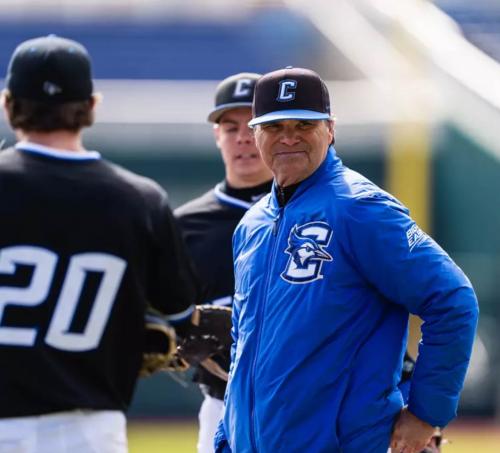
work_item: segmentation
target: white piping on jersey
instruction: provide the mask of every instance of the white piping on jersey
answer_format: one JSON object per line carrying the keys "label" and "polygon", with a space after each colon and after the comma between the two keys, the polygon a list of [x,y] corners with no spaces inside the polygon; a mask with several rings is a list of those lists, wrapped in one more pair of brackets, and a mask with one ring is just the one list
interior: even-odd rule
{"label": "white piping on jersey", "polygon": [[227,296],[219,298],[218,298],[208,302],[206,302],[207,304],[223,306],[230,305],[232,304],[233,298],[232,296]]}
{"label": "white piping on jersey", "polygon": [[253,204],[228,195],[221,191],[221,183],[220,183],[215,186],[214,191],[215,196],[219,199],[219,201],[238,207],[246,209],[249,209]]}
{"label": "white piping on jersey", "polygon": [[179,313],[175,314],[167,315],[167,319],[175,323],[175,322],[179,322],[184,320],[188,318],[193,312],[196,306],[192,305],[189,308]]}
{"label": "white piping on jersey", "polygon": [[20,141],[15,145],[15,149],[25,152],[28,152],[43,155],[54,158],[64,160],[75,160],[80,161],[97,160],[101,158],[101,154],[96,151],[92,151],[78,152],[66,150],[61,150],[45,146],[35,143],[27,141]]}

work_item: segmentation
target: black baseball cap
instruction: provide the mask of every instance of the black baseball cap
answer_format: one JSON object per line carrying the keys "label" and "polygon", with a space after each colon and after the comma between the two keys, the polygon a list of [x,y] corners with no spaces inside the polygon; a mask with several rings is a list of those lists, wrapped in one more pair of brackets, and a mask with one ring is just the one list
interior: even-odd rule
{"label": "black baseball cap", "polygon": [[253,118],[249,123],[249,127],[264,123],[289,119],[306,120],[321,120],[330,118],[330,102],[328,90],[325,83],[316,72],[308,69],[289,67],[268,73],[262,76],[256,84],[253,105]]}
{"label": "black baseball cap", "polygon": [[256,82],[262,75],[254,73],[240,73],[231,76],[221,81],[217,87],[215,97],[215,106],[208,116],[208,122],[218,123],[221,117],[226,110],[242,107],[252,107],[254,91]]}
{"label": "black baseball cap", "polygon": [[14,97],[44,102],[63,103],[87,100],[91,98],[93,90],[90,56],[85,48],[78,42],[53,35],[26,40],[16,48],[9,63],[6,79],[6,87]]}

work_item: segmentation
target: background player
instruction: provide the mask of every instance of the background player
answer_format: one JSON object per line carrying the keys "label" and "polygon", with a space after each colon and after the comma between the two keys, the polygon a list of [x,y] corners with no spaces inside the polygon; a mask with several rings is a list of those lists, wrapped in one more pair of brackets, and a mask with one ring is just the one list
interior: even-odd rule
{"label": "background player", "polygon": [[[250,73],[240,73],[224,79],[216,89],[214,110],[208,115],[208,120],[214,124],[214,135],[217,146],[220,150],[225,168],[225,179],[213,189],[177,209],[175,214],[180,223],[183,235],[199,275],[202,287],[202,300],[207,303],[231,306],[234,287],[233,264],[231,242],[234,229],[248,208],[270,190],[272,175],[269,169],[265,166],[255,145],[252,132],[247,125],[252,116],[251,109],[254,87],[259,75]],[[199,414],[200,425],[198,447],[198,453],[213,453],[213,441],[216,428],[221,417],[226,382],[210,373],[201,367],[197,367],[194,380],[200,383],[204,398]],[[228,369],[229,353],[214,357],[224,369]]]}
{"label": "background player", "polygon": [[96,97],[93,93],[90,58],[83,46],[71,40],[50,36],[26,41],[17,47],[10,62],[2,99],[7,118],[19,141],[14,147],[0,154],[0,308],[0,388],[0,451],[31,453],[87,453],[94,450],[103,453],[127,452],[124,412],[130,401],[142,359],[145,311],[148,304],[168,315],[171,320],[188,326],[196,296],[196,287],[164,192],[156,183],[103,160],[98,152],[85,150],[80,131],[93,123]]}

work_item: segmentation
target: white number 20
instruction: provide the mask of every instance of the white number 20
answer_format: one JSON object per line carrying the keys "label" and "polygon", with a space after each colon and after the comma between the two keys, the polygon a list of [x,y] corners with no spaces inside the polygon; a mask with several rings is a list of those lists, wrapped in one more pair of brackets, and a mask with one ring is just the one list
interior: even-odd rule
{"label": "white number 20", "polygon": [[[68,351],[84,351],[93,349],[98,346],[107,322],[127,265],[126,261],[113,255],[100,253],[80,253],[72,256],[66,274],[45,339],[46,343],[55,348]],[[0,250],[0,273],[13,274],[16,270],[17,265],[26,265],[33,266],[33,273],[29,286],[20,288],[14,287],[0,287],[0,343],[16,346],[31,346],[36,342],[37,328],[2,326],[2,319],[6,305],[27,306],[35,306],[44,302],[49,293],[59,256],[48,249],[31,246],[12,246]],[[69,330],[79,302],[87,272],[101,272],[103,275],[83,333],[73,333]]]}

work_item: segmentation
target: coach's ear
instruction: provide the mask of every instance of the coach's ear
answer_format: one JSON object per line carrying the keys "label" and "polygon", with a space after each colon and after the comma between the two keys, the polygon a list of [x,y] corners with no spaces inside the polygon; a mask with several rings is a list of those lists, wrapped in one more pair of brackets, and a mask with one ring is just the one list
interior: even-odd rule
{"label": "coach's ear", "polygon": [[336,119],[333,115],[330,119],[326,120],[328,125],[328,128],[330,132],[332,135],[332,139],[330,143],[330,145],[334,145],[335,143],[335,131]]}
{"label": "coach's ear", "polygon": [[214,137],[217,148],[221,149],[220,144],[220,127],[218,123],[216,123],[213,125],[213,129]]}

